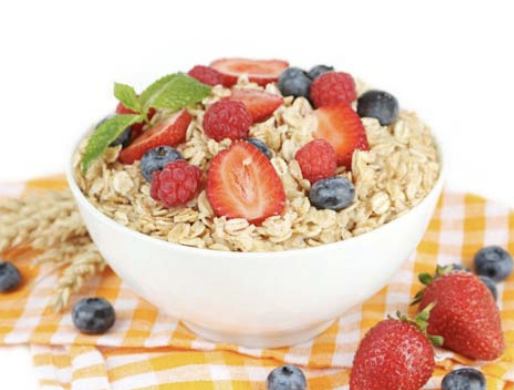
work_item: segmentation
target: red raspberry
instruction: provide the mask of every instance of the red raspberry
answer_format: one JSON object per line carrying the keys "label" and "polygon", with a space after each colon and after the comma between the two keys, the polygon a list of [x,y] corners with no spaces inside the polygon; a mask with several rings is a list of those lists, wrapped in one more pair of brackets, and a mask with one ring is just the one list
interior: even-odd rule
{"label": "red raspberry", "polygon": [[252,123],[252,117],[245,105],[241,101],[220,100],[208,108],[204,116],[203,123],[204,130],[207,136],[219,142],[226,138],[234,140],[246,138],[248,136],[249,128]]}
{"label": "red raspberry", "polygon": [[329,72],[321,75],[312,82],[310,89],[310,97],[316,107],[320,107],[334,105],[341,102],[351,104],[357,97],[354,79],[350,74],[342,72]]}
{"label": "red raspberry", "polygon": [[221,74],[217,71],[209,67],[200,65],[195,65],[188,73],[188,75],[194,78],[202,83],[207,85],[214,86],[222,83]]}
{"label": "red raspberry", "polygon": [[303,177],[311,182],[312,184],[319,180],[331,177],[335,175],[337,166],[337,158],[335,150],[330,143],[322,139],[317,139],[310,142],[304,146],[296,153],[295,158],[299,162]]}
{"label": "red raspberry", "polygon": [[195,197],[199,190],[202,172],[197,166],[190,165],[184,160],[178,160],[165,166],[163,170],[154,172],[152,176],[151,193],[152,198],[160,202],[166,207],[176,207],[184,205]]}

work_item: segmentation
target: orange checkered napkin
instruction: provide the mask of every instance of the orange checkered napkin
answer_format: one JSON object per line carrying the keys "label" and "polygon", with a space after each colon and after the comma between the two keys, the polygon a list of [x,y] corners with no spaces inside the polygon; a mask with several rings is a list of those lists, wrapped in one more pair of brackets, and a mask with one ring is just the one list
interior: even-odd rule
{"label": "orange checkered napkin", "polygon": [[[0,297],[0,343],[11,344],[30,343],[37,374],[44,390],[105,390],[154,390],[183,389],[187,390],[264,389],[266,376],[272,368],[286,362],[302,366],[306,372],[311,390],[347,389],[351,363],[359,341],[371,326],[397,310],[413,312],[408,306],[411,298],[421,287],[416,277],[417,273],[433,271],[436,263],[447,264],[460,260],[469,267],[473,254],[483,246],[494,244],[503,246],[514,253],[514,213],[500,205],[472,195],[446,193],[442,197],[437,211],[418,250],[385,288],[366,302],[351,309],[324,333],[312,341],[288,348],[266,350],[245,348],[234,345],[216,344],[199,339],[178,322],[138,297],[109,270],[95,279],[82,294],[104,296],[114,304],[117,315],[116,324],[107,334],[93,337],[79,334],[73,326],[69,311],[59,315],[54,314],[49,306],[52,289],[57,277],[49,268],[31,268],[30,263],[34,253],[27,247],[2,254],[18,265],[25,277],[25,282],[20,290]],[[488,378],[488,389],[514,389],[514,276],[499,286],[499,299],[507,348],[501,359],[491,363],[477,363],[443,350],[437,350],[437,370],[425,389],[438,389],[442,378],[447,372],[462,365],[478,365]],[[63,184],[60,179],[30,182],[25,186],[0,186],[0,194],[17,195],[27,189],[61,188]]]}

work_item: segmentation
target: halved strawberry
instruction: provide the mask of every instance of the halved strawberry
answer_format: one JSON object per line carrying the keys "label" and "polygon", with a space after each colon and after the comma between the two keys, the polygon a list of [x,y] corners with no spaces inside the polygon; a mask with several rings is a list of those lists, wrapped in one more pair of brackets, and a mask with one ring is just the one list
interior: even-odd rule
{"label": "halved strawberry", "polygon": [[269,118],[273,113],[283,102],[283,98],[281,97],[264,91],[258,90],[241,89],[235,88],[232,92],[230,99],[231,100],[241,101],[245,105],[252,117],[253,123],[261,122]]}
{"label": "halved strawberry", "polygon": [[369,150],[369,146],[364,128],[361,119],[349,104],[345,103],[338,103],[338,104],[319,108],[313,111],[318,120],[318,126],[314,133],[314,137],[324,139],[330,143],[334,148],[336,152],[338,166],[345,166],[351,169],[352,158],[353,152],[358,149],[361,150]]}
{"label": "halved strawberry", "polygon": [[221,73],[223,85],[229,87],[236,84],[239,76],[243,74],[248,74],[249,80],[263,86],[271,82],[277,82],[280,74],[289,67],[289,63],[281,60],[258,60],[239,58],[225,58],[214,61],[209,66]]}
{"label": "halved strawberry", "polygon": [[212,159],[208,173],[206,190],[208,199],[215,214],[220,217],[224,216],[228,218],[244,218],[256,224],[271,216],[279,215],[283,212],[285,205],[285,194],[282,183],[270,161],[258,148],[245,141],[235,141],[230,148],[221,152]]}
{"label": "halved strawberry", "polygon": [[[119,102],[116,108],[115,112],[118,114],[136,114],[136,112],[132,110],[127,108],[120,102]],[[134,138],[138,136],[142,133],[144,125],[144,123],[137,123],[133,125],[132,126],[132,137]],[[151,120],[156,113],[156,110],[153,108],[151,108],[148,113],[147,117],[149,121]]]}
{"label": "halved strawberry", "polygon": [[192,118],[188,111],[183,109],[155,125],[136,138],[128,147],[121,151],[119,158],[122,163],[127,164],[131,164],[138,160],[149,150],[159,146],[175,146],[185,141],[186,132]]}

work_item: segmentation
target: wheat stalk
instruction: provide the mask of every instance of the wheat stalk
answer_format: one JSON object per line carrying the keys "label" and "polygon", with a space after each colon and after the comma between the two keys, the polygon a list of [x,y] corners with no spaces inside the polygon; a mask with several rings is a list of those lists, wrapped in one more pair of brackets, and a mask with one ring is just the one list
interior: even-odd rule
{"label": "wheat stalk", "polygon": [[39,194],[32,194],[20,199],[8,199],[0,202],[0,252],[22,246],[27,245],[43,253],[35,258],[34,264],[52,264],[57,265],[60,271],[60,277],[54,289],[52,304],[55,310],[59,311],[66,307],[72,294],[78,292],[91,277],[105,269],[106,263],[92,241],[77,209],[70,191],[66,190],[59,192],[50,192]]}

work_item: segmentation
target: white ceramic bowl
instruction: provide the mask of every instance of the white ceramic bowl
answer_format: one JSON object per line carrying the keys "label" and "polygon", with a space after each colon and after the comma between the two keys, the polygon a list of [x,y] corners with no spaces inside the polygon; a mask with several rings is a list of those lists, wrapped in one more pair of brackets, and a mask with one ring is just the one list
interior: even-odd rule
{"label": "white ceramic bowl", "polygon": [[[425,199],[405,215],[381,227],[360,236],[343,241],[312,248],[261,253],[237,253],[193,248],[165,242],[126,228],[101,213],[87,200],[76,184],[70,163],[67,173],[69,183],[91,237],[110,266],[133,290],[165,312],[182,321],[192,331],[205,339],[217,342],[233,343],[248,347],[275,347],[291,345],[311,339],[326,329],[349,308],[364,301],[382,288],[401,267],[418,245],[436,206],[444,182],[444,162],[443,170],[435,186]],[[438,149],[443,163],[443,153]]]}

